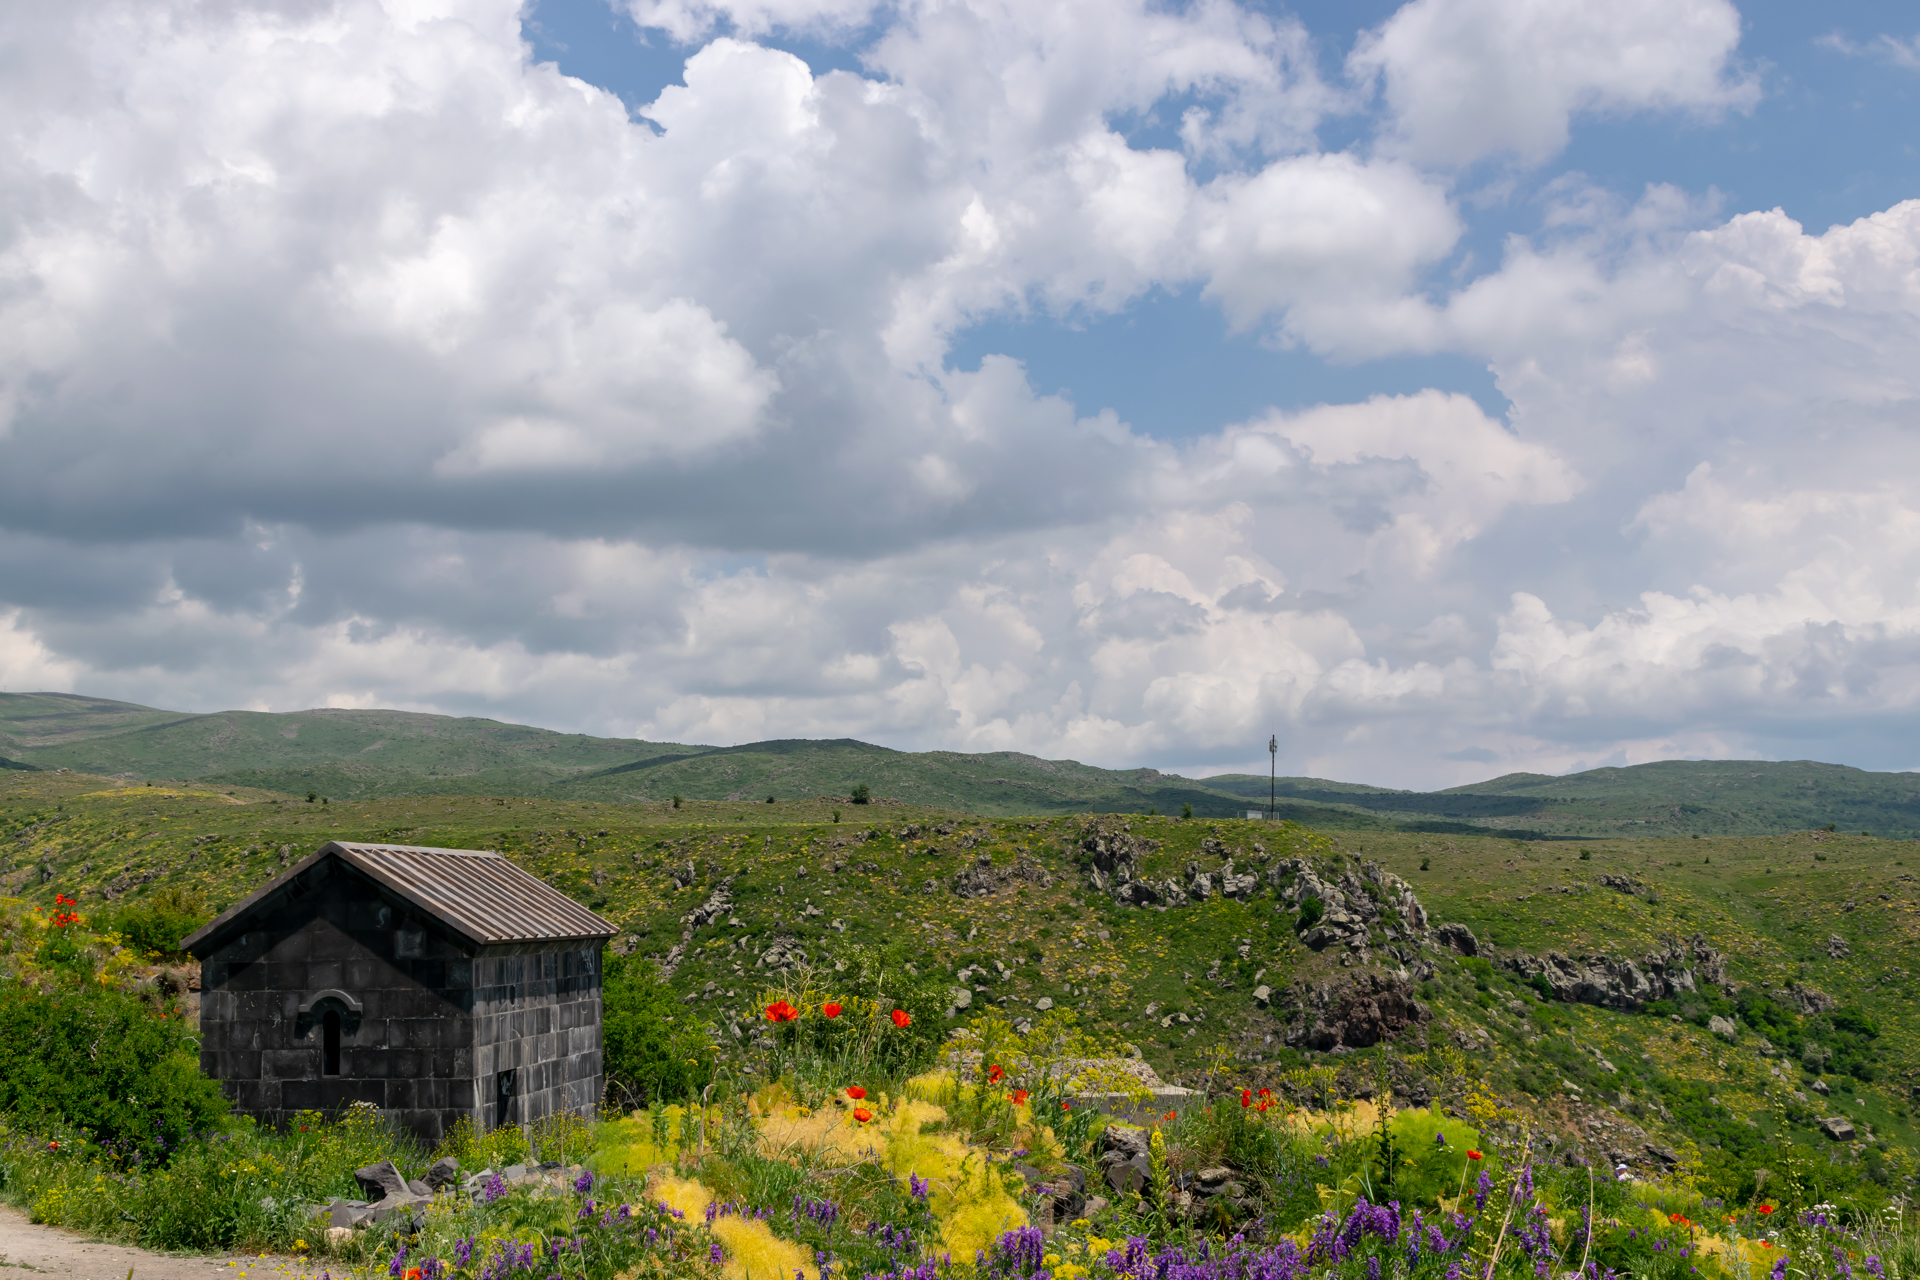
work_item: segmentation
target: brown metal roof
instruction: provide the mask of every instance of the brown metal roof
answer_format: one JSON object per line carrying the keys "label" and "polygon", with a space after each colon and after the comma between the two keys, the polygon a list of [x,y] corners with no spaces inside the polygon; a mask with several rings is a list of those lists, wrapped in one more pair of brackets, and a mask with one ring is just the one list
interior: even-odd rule
{"label": "brown metal roof", "polygon": [[616,926],[494,852],[335,841],[266,884],[181,943],[184,950],[193,951],[251,912],[256,906],[325,858],[337,857],[479,945],[606,938],[617,932]]}

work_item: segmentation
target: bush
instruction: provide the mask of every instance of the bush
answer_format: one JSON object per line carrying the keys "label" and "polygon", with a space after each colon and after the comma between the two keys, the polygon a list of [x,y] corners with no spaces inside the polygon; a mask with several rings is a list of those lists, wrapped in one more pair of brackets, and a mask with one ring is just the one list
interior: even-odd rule
{"label": "bush", "polygon": [[168,958],[180,957],[180,941],[213,918],[202,900],[169,886],[138,903],[131,903],[95,914],[92,924],[96,931],[117,934],[131,947],[143,954],[156,954]]}
{"label": "bush", "polygon": [[190,1135],[211,1128],[228,1110],[218,1084],[199,1075],[196,1044],[186,1023],[130,994],[89,982],[57,981],[44,988],[15,979],[0,979],[0,1108],[41,1126],[82,1131],[98,1142],[146,1160],[161,1158]]}
{"label": "bush", "polygon": [[712,1059],[706,1036],[649,958],[608,956],[603,983],[603,1053],[609,1098],[620,1098],[625,1108],[639,1107],[656,1098],[681,1099],[705,1085],[711,1077]]}

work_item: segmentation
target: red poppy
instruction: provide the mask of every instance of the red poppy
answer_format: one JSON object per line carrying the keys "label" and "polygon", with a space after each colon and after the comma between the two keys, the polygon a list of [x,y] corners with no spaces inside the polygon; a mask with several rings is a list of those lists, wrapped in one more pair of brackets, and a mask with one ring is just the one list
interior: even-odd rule
{"label": "red poppy", "polygon": [[1773,1206],[1763,1204],[1757,1208],[1757,1212],[1764,1214],[1769,1214],[1774,1211]]}
{"label": "red poppy", "polygon": [[404,1275],[404,1280],[421,1280],[421,1270],[418,1266],[407,1269]]}
{"label": "red poppy", "polygon": [[768,1022],[781,1023],[797,1020],[798,1012],[788,1001],[780,1000],[766,1007],[766,1015]]}
{"label": "red poppy", "polygon": [[872,1120],[873,1114],[869,1109],[862,1107],[857,1107],[852,1113],[854,1119],[859,1123],[864,1124]]}
{"label": "red poppy", "polygon": [[56,895],[56,905],[73,906],[77,905],[77,901],[69,898],[62,893]]}
{"label": "red poppy", "polygon": [[1011,1101],[1016,1105],[1024,1105],[1028,1102],[1029,1095],[1028,1091],[1021,1089],[1016,1089],[1009,1096]]}
{"label": "red poppy", "polygon": [[48,1150],[57,1150],[60,1144],[55,1140],[50,1140],[48,1144]]}
{"label": "red poppy", "polygon": [[1170,1123],[1176,1119],[1176,1112],[1170,1110],[1164,1114],[1163,1119],[1164,1122]]}
{"label": "red poppy", "polygon": [[1682,1216],[1676,1212],[1670,1214],[1670,1222],[1677,1224],[1683,1221]]}
{"label": "red poppy", "polygon": [[1270,1099],[1274,1096],[1269,1088],[1262,1088],[1258,1091],[1257,1096],[1263,1099]]}
{"label": "red poppy", "polygon": [[903,1029],[911,1025],[912,1017],[904,1011],[896,1008],[890,1015],[895,1027]]}
{"label": "red poppy", "polygon": [[853,1100],[858,1101],[862,1100],[867,1096],[867,1092],[862,1086],[849,1086],[845,1091],[848,1097]]}
{"label": "red poppy", "polygon": [[1477,1150],[1470,1150],[1465,1153],[1469,1160],[1477,1161],[1482,1159],[1482,1153]]}
{"label": "red poppy", "polygon": [[1243,1088],[1240,1101],[1243,1108],[1246,1108],[1252,1105],[1253,1096],[1250,1090]]}
{"label": "red poppy", "polygon": [[1066,1112],[1071,1112],[1071,1106],[1070,1101],[1064,1100],[1061,1103],[1061,1109]]}
{"label": "red poppy", "polygon": [[988,1074],[989,1083],[997,1083],[1004,1079],[1006,1073],[1003,1067],[997,1063],[989,1067]]}
{"label": "red poppy", "polygon": [[1261,1113],[1265,1113],[1272,1105],[1270,1101],[1263,1100],[1256,1105],[1255,1110]]}
{"label": "red poppy", "polygon": [[822,1005],[822,1012],[824,1016],[830,1019],[837,1018],[842,1012],[842,1006],[836,1002],[828,1002]]}

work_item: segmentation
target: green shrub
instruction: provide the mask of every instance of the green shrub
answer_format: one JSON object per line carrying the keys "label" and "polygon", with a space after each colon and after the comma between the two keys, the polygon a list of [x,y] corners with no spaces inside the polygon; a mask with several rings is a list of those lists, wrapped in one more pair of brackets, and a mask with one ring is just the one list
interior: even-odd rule
{"label": "green shrub", "polygon": [[199,1075],[196,1044],[187,1025],[176,1016],[128,993],[91,982],[59,980],[44,988],[13,978],[0,978],[0,1109],[49,1129],[79,1130],[96,1141],[149,1160],[162,1157],[193,1133],[210,1129],[228,1110],[217,1084]]}
{"label": "green shrub", "polygon": [[131,947],[143,954],[155,954],[165,957],[178,957],[180,941],[213,918],[202,901],[176,887],[168,887],[137,903],[130,903],[95,914],[91,924],[97,932],[117,934]]}
{"label": "green shrub", "polygon": [[1436,1205],[1439,1197],[1457,1195],[1468,1163],[1466,1152],[1479,1146],[1479,1132],[1464,1123],[1426,1109],[1408,1109],[1395,1114],[1389,1126],[1396,1153],[1392,1196],[1408,1207]]}
{"label": "green shrub", "polygon": [[603,1052],[609,1099],[618,1099],[624,1109],[643,1106],[653,1098],[681,1099],[705,1085],[711,1077],[712,1057],[704,1031],[648,958],[608,956],[603,983]]}

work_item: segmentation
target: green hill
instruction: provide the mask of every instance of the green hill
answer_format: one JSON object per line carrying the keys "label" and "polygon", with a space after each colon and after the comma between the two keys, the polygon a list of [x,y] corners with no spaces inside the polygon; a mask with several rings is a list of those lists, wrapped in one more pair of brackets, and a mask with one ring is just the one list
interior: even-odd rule
{"label": "green hill", "polygon": [[[665,803],[672,797],[733,802],[848,796],[857,784],[902,803],[987,815],[1111,812],[1178,814],[1188,805],[1201,818],[1237,818],[1266,805],[1270,780],[1256,775],[1223,775],[1195,780],[1146,768],[1113,770],[1019,753],[903,752],[850,739],[781,740],[717,747],[566,734],[487,719],[380,710],[320,709],[288,713],[229,711],[195,716],[71,694],[0,694],[0,769],[63,768],[126,780],[196,781],[353,800],[426,795],[516,796],[621,803]],[[1920,774],[1875,772],[1815,762],[1671,761],[1555,777],[1521,773],[1437,792],[1414,792],[1308,778],[1279,778],[1277,817],[1331,830],[1501,834],[1525,839],[1767,834],[1829,826],[1899,838],[1920,838]]]}
{"label": "green hill", "polygon": [[[1668,836],[1764,834],[1829,826],[1906,839],[1920,837],[1920,773],[1876,772],[1810,761],[1667,761],[1622,768],[1603,768],[1558,777],[1520,773],[1434,793],[1405,792],[1301,779],[1281,779],[1279,794],[1304,802],[1350,806],[1383,815],[1431,817],[1524,835],[1591,838],[1635,834]],[[1269,780],[1252,775],[1226,775],[1204,779],[1204,786],[1258,800],[1266,797]]]}
{"label": "green hill", "polygon": [[[1681,1161],[1730,1196],[1791,1139],[1818,1152],[1823,1175],[1909,1186],[1917,1165],[1911,1091],[1920,1084],[1920,890],[1904,843],[1822,830],[1783,836],[1551,841],[1387,831],[1325,833],[1248,821],[1070,814],[990,819],[898,803],[684,801],[682,807],[501,796],[423,796],[320,803],[231,786],[150,786],[73,773],[0,773],[0,890],[45,906],[61,891],[95,914],[176,888],[218,911],[331,837],[496,849],[622,926],[618,944],[671,962],[674,992],[723,1048],[754,1032],[768,985],[799,958],[827,973],[841,947],[905,942],[981,1007],[1029,1017],[1046,1001],[1072,1010],[1099,1041],[1136,1046],[1164,1075],[1200,1084],[1209,1063],[1228,1061],[1235,1081],[1308,1082],[1353,1098],[1382,1072],[1408,1097],[1457,1092],[1467,1078],[1518,1106],[1562,1151],[1659,1170]],[[1709,954],[1724,975],[1635,1008],[1601,1007],[1522,976],[1553,951],[1654,972],[1649,955]],[[1322,939],[1283,895],[1291,856],[1374,897],[1380,911],[1368,949]],[[1236,869],[1261,876],[1251,893],[1192,895],[1126,908],[1096,881],[1102,844],[1131,848],[1139,874],[1161,884]],[[1314,1029],[1336,1022],[1393,1024],[1387,1040],[1327,1048]],[[1479,955],[1450,951],[1440,923],[1471,929]],[[1386,872],[1402,877],[1428,916],[1429,928]],[[1857,1136],[1832,1140],[1817,1126],[1844,1120]],[[725,889],[724,910],[691,915]]]}

